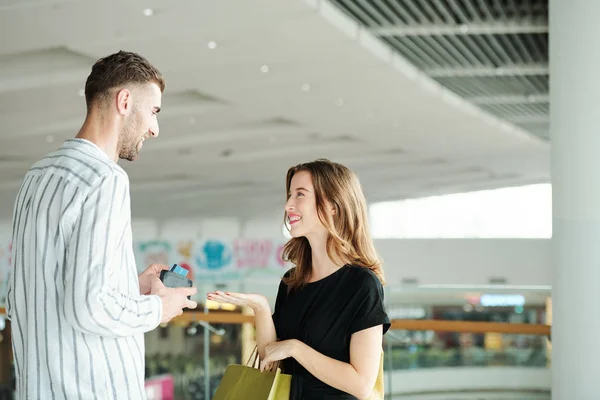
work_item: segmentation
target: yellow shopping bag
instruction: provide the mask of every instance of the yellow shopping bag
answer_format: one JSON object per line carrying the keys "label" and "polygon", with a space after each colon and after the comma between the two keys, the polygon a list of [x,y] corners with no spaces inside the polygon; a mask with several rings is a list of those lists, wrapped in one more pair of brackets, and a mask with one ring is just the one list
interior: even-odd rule
{"label": "yellow shopping bag", "polygon": [[[251,366],[247,365],[238,365],[236,364],[228,366],[212,400],[289,400],[291,385],[291,375],[283,374],[278,366],[275,370],[262,372],[257,368],[254,367],[258,359],[258,353],[256,347],[250,359],[255,358]],[[384,382],[384,373],[383,369],[384,361],[384,353],[382,350],[378,374],[372,393],[367,400],[383,400],[385,395]]]}
{"label": "yellow shopping bag", "polygon": [[382,351],[380,359],[380,362],[378,374],[375,384],[374,388],[370,396],[366,400],[383,400],[385,396],[384,379],[384,373],[383,369],[384,361],[384,352]]}
{"label": "yellow shopping bag", "polygon": [[277,365],[272,370],[261,372],[255,365],[258,358],[258,353],[256,348],[253,357],[256,352],[252,365],[230,365],[229,364],[212,400],[288,400],[290,396],[291,380],[291,375],[283,374]]}

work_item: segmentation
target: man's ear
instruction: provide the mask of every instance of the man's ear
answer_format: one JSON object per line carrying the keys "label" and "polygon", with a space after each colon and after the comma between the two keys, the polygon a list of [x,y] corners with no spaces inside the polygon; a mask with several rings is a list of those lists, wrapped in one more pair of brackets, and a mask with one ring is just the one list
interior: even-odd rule
{"label": "man's ear", "polygon": [[132,105],[132,99],[131,92],[127,89],[122,89],[117,92],[116,100],[117,102],[117,109],[120,115],[127,115],[131,111]]}

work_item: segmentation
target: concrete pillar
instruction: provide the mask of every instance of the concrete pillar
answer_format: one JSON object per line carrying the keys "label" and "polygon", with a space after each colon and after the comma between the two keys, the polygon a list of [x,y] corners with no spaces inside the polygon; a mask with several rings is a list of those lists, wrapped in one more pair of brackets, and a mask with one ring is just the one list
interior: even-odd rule
{"label": "concrete pillar", "polygon": [[600,399],[600,176],[600,0],[550,0],[549,42],[550,48],[550,103],[551,167],[553,190],[553,226],[552,253],[553,266],[552,321],[552,398],[559,400],[571,399],[584,400]]}

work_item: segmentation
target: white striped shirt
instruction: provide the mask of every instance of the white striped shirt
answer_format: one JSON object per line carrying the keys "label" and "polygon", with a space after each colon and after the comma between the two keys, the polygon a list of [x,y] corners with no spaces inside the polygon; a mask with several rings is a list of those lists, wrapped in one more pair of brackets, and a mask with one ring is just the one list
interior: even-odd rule
{"label": "white striped shirt", "polygon": [[13,346],[17,379],[17,399],[144,399],[144,333],[157,327],[161,318],[162,306],[159,296],[141,296],[132,244],[129,186],[128,174],[95,145],[83,139],[66,140],[60,149],[33,165],[25,177],[16,199],[13,218],[13,270],[9,280],[7,296],[7,313],[12,322]]}

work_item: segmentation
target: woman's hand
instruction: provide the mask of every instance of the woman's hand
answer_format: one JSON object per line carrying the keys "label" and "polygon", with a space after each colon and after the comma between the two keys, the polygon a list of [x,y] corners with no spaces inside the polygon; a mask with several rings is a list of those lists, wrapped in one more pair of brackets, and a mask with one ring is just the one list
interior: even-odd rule
{"label": "woman's hand", "polygon": [[220,303],[230,304],[249,307],[253,309],[255,315],[256,337],[257,346],[260,357],[264,358],[265,354],[264,349],[267,344],[277,340],[277,336],[276,332],[270,306],[265,296],[257,294],[251,294],[235,293],[216,291],[207,294],[207,299]]}
{"label": "woman's hand", "polygon": [[246,306],[252,308],[255,313],[267,311],[270,315],[270,306],[265,296],[258,294],[250,294],[236,293],[216,291],[217,292],[211,292],[207,294],[207,299],[220,303],[237,305],[238,306]]}
{"label": "woman's hand", "polygon": [[265,357],[261,363],[261,371],[270,370],[273,363],[277,361],[280,361],[293,356],[300,342],[294,339],[290,339],[292,340],[287,340],[274,342],[269,344],[265,347]]}

